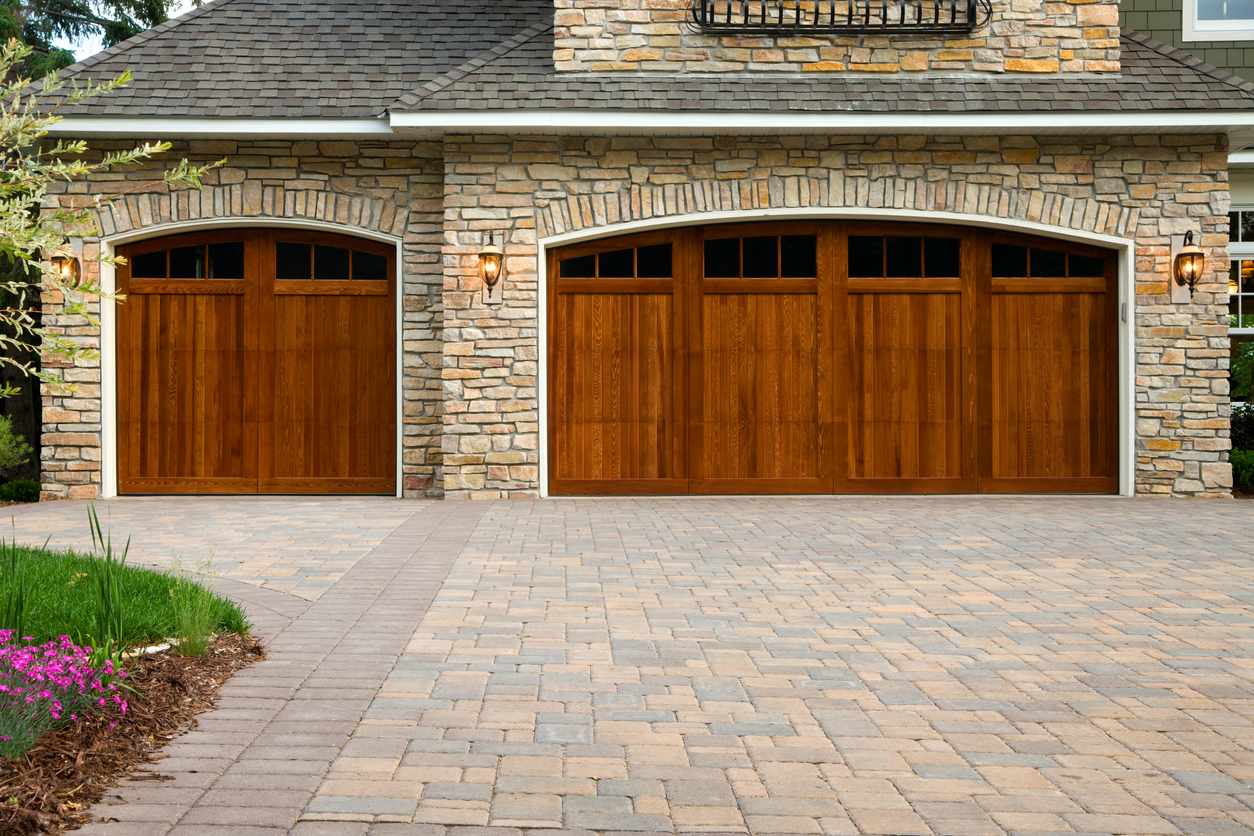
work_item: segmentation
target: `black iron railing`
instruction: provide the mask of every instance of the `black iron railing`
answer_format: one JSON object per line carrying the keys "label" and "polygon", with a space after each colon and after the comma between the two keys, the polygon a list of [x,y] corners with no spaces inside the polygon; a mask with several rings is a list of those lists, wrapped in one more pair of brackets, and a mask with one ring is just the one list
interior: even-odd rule
{"label": "black iron railing", "polygon": [[703,33],[717,35],[811,35],[879,33],[912,33],[945,34],[967,33],[987,22],[990,10],[989,0],[692,0],[692,16],[695,27]]}

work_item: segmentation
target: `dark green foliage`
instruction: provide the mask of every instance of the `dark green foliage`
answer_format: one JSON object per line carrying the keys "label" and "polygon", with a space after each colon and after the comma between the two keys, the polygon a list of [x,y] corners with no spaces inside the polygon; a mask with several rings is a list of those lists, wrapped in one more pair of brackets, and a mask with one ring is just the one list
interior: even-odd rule
{"label": "dark green foliage", "polygon": [[[14,557],[20,564],[20,572],[0,571],[0,607],[9,597],[10,586],[23,576],[26,592],[23,610],[26,634],[41,643],[65,635],[79,644],[91,645],[98,612],[98,557],[72,552],[60,552],[18,545]],[[177,634],[180,601],[179,584],[187,582],[176,576],[122,564],[116,574],[120,603],[120,642],[129,646],[157,643]],[[248,622],[242,610],[228,599],[215,594],[212,606],[214,629],[221,632],[248,632]]]}
{"label": "dark green foliage", "polygon": [[18,39],[34,49],[22,72],[33,79],[75,63],[74,53],[53,46],[53,41],[59,39],[73,41],[101,37],[106,48],[115,45],[167,20],[172,0],[0,0],[0,40]]}
{"label": "dark green foliage", "polygon": [[0,485],[0,502],[39,502],[41,486],[39,481],[32,479],[20,479]]}
{"label": "dark green foliage", "polygon": [[1235,400],[1247,401],[1254,398],[1254,341],[1238,341],[1234,339],[1230,364],[1230,395]]}
{"label": "dark green foliage", "polygon": [[1234,450],[1254,451],[1254,405],[1248,404],[1237,404],[1232,407],[1231,424],[1231,434],[1232,446]]}
{"label": "dark green foliage", "polygon": [[1230,455],[1230,460],[1232,465],[1234,486],[1249,489],[1254,487],[1254,450],[1233,450]]}

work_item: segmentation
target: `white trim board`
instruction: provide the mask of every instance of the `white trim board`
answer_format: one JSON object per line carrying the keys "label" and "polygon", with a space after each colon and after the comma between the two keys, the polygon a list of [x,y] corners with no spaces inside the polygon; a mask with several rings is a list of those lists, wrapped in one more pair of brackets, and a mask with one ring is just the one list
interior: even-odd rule
{"label": "white trim board", "polygon": [[1230,21],[1211,21],[1206,25],[1199,25],[1197,20],[1198,0],[1183,0],[1181,40],[1188,42],[1224,42],[1254,40],[1254,20]]}
{"label": "white trim board", "polygon": [[801,133],[852,134],[861,133],[1097,135],[1115,132],[1157,134],[1241,133],[1234,145],[1240,148],[1254,140],[1254,110],[1131,111],[915,113],[628,110],[616,109],[497,109],[479,110],[395,112],[385,117],[361,119],[306,118],[121,117],[67,116],[50,128],[51,135],[83,137],[250,138],[384,138],[457,133],[620,134],[624,135],[677,134],[755,135]]}
{"label": "white trim board", "polygon": [[49,133],[58,136],[92,136],[126,138],[142,137],[197,138],[266,138],[275,139],[308,137],[327,138],[378,138],[392,136],[393,130],[386,118],[348,119],[324,118],[249,118],[65,116],[50,128]]}
{"label": "white trim board", "polygon": [[[393,244],[397,254],[397,290],[395,302],[396,330],[395,338],[396,362],[396,498],[403,496],[403,344],[403,304],[405,281],[402,237],[315,220],[254,218],[245,219],[222,218],[160,224],[100,238],[101,254],[115,256],[117,247],[135,241],[215,228],[283,227],[325,231]],[[102,498],[109,499],[118,497],[117,381],[116,303],[102,302],[101,307],[101,488]],[[100,266],[101,285],[106,292],[116,292],[116,271],[113,265],[102,262]]]}
{"label": "white trim board", "polygon": [[537,331],[538,347],[537,387],[539,434],[537,446],[540,497],[549,498],[549,448],[547,292],[547,250],[552,247],[648,230],[726,222],[748,222],[759,220],[867,219],[871,220],[930,221],[1011,230],[1109,247],[1118,251],[1117,305],[1118,379],[1116,397],[1119,408],[1119,449],[1118,456],[1119,496],[1130,497],[1135,495],[1135,329],[1135,242],[1130,239],[1047,226],[1039,223],[989,218],[984,216],[912,210],[839,208],[835,209],[777,209],[706,213],[631,222],[539,238],[537,242]]}

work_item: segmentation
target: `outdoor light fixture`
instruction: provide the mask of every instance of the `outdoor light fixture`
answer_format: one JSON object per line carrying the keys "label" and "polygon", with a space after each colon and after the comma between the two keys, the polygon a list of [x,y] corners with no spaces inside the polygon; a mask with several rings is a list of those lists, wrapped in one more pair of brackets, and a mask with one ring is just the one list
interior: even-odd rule
{"label": "outdoor light fixture", "polygon": [[484,283],[486,291],[485,295],[486,301],[500,301],[492,298],[503,273],[503,252],[494,242],[494,235],[487,233],[487,242],[478,255],[480,275]]}
{"label": "outdoor light fixture", "polygon": [[1205,265],[1205,257],[1202,249],[1194,243],[1194,235],[1191,230],[1185,233],[1183,246],[1174,258],[1173,271],[1175,282],[1181,286],[1188,286],[1190,298],[1194,291],[1196,283],[1201,276]]}
{"label": "outdoor light fixture", "polygon": [[[61,284],[74,287],[78,286],[81,275],[81,269],[79,259],[73,254],[62,253],[52,256],[49,260],[51,271],[58,279]],[[69,245],[68,238],[64,244]]]}

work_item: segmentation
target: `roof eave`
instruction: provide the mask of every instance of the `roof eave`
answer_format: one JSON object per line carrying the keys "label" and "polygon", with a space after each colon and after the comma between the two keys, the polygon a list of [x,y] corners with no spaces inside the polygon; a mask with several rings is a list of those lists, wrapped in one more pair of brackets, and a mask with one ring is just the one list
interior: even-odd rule
{"label": "roof eave", "polygon": [[1179,135],[1230,134],[1237,149],[1254,143],[1254,110],[1136,111],[1045,111],[928,113],[914,112],[824,112],[633,110],[596,109],[434,110],[395,111],[385,116],[366,118],[260,118],[67,116],[51,130],[52,135],[109,138],[254,138],[263,139],[332,138],[385,139],[398,136],[492,133],[509,134],[670,135],[881,134],[885,133],[1019,135],[1106,135],[1120,133]]}
{"label": "roof eave", "polygon": [[50,135],[90,138],[227,139],[387,139],[395,134],[388,117],[340,118],[157,117],[141,116],[65,116],[49,130]]}

